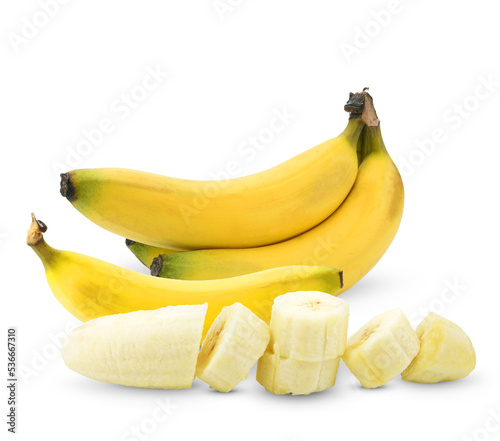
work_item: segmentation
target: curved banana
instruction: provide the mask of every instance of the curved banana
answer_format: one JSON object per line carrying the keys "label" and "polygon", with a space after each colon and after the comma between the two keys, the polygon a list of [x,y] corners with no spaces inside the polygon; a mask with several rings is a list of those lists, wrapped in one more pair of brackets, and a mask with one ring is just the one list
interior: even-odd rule
{"label": "curved banana", "polygon": [[304,290],[317,290],[333,295],[342,285],[342,271],[323,266],[295,266],[280,268],[244,276],[214,281],[196,281],[166,280],[139,273],[81,254],[53,249],[44,241],[43,234],[47,226],[33,217],[32,223],[28,233],[27,242],[43,262],[49,286],[59,302],[72,314],[77,318],[84,321],[106,315],[130,312],[138,310],[149,310],[167,306],[209,304],[205,322],[204,335],[223,307],[239,302],[250,309],[260,318],[269,323],[272,305],[275,297],[288,292]]}
{"label": "curved banana", "polygon": [[230,277],[285,265],[326,265],[343,269],[345,286],[338,294],[350,288],[362,278],[380,259],[391,243],[399,227],[403,211],[404,195],[403,185],[399,172],[388,154],[383,142],[379,126],[373,127],[366,126],[363,130],[362,141],[365,156],[360,166],[356,181],[349,195],[339,209],[318,226],[305,233],[287,241],[269,246],[249,249],[202,250],[163,255],[156,259],[152,266],[152,274],[170,278],[196,280]]}
{"label": "curved banana", "polygon": [[165,248],[156,247],[133,241],[129,239],[126,239],[126,245],[131,252],[136,256],[139,261],[149,268],[151,267],[154,258],[161,254],[168,254],[170,253],[183,252],[178,250],[173,250]]}
{"label": "curved banana", "polygon": [[325,142],[275,167],[259,173],[239,178],[217,181],[196,181],[173,178],[137,171],[117,168],[81,169],[61,174],[61,194],[67,198],[77,210],[101,227],[129,239],[151,245],[177,249],[242,248],[266,245],[289,239],[317,225],[337,209],[349,192],[355,180],[358,166],[356,148],[357,142],[364,123],[360,115],[352,116],[346,128],[340,136]]}

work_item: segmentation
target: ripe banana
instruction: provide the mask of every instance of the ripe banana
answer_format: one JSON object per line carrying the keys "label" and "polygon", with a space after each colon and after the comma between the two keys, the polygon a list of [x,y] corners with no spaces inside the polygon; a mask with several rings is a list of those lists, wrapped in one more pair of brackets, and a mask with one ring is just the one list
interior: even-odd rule
{"label": "ripe banana", "polygon": [[61,347],[63,360],[69,368],[82,375],[100,381],[135,387],[173,389],[190,388],[194,378],[197,358],[208,304],[188,306],[170,306],[150,311],[137,311],[124,314],[109,315],[91,320],[69,333]]}
{"label": "ripe banana", "polygon": [[312,393],[322,391],[334,386],[338,369],[340,362],[340,357],[320,362],[309,362],[280,357],[278,351],[274,350],[272,352],[267,350],[259,360],[257,367],[257,381],[269,392],[277,394],[308,395]]}
{"label": "ripe banana", "polygon": [[346,349],[342,359],[351,371],[365,388],[375,388],[383,385],[401,373],[418,353],[420,345],[418,337],[400,308],[385,312],[375,317],[363,326],[348,339]]}
{"label": "ripe banana", "polygon": [[153,262],[153,259],[161,254],[167,254],[171,253],[182,252],[178,250],[174,250],[152,246],[133,241],[129,239],[126,239],[126,245],[128,248],[139,260],[142,263],[147,267],[150,268]]}
{"label": "ripe banana", "polygon": [[[152,267],[152,274],[175,279],[197,280],[220,279],[286,265],[325,265],[340,268],[344,271],[345,285],[337,294],[347,290],[360,280],[380,259],[391,243],[398,229],[403,212],[404,192],[402,180],[384,145],[379,126],[373,127],[366,126],[363,131],[361,142],[365,151],[365,156],[359,168],[357,179],[349,195],[340,207],[329,217],[318,226],[292,239],[269,246],[247,249],[229,249],[193,251],[163,255]],[[280,223],[285,223],[289,219],[283,218]]]}
{"label": "ripe banana", "polygon": [[475,367],[476,357],[473,346],[468,336],[459,326],[435,313],[429,313],[417,328],[417,333],[420,339],[420,350],[411,363],[401,375],[403,380],[420,383],[434,383],[442,381],[451,381],[463,378],[470,374]]}
{"label": "ripe banana", "polygon": [[340,136],[325,142],[275,167],[253,175],[223,181],[196,181],[173,178],[143,172],[124,169],[81,169],[61,174],[61,194],[67,198],[77,210],[98,225],[116,234],[151,245],[176,249],[241,248],[267,245],[288,239],[304,232],[317,225],[337,209],[349,192],[355,180],[358,166],[356,148],[358,139],[364,124],[359,114],[354,114]]}
{"label": "ripe banana", "polygon": [[155,309],[166,306],[208,304],[207,318],[205,322],[204,335],[223,307],[239,302],[252,310],[259,318],[269,323],[273,299],[283,293],[307,289],[321,291],[332,294],[342,287],[342,272],[326,266],[291,266],[228,279],[209,281],[194,281],[168,280],[134,272],[106,262],[73,252],[56,250],[49,246],[45,241],[42,234],[47,227],[33,216],[27,242],[43,262],[49,286],[60,303],[77,318],[84,321],[105,315],[135,311]]}
{"label": "ripe banana", "polygon": [[220,392],[230,392],[238,383],[247,378],[251,368],[263,354],[269,342],[270,336],[269,326],[260,319],[246,307],[239,303],[224,307],[210,328],[200,351],[196,371],[196,376]]}
{"label": "ripe banana", "polygon": [[349,310],[346,302],[323,293],[310,291],[284,294],[276,298],[272,309],[271,322],[271,339],[267,350],[259,360],[257,368],[257,379],[270,393],[302,395],[324,390],[334,385],[339,364],[346,345]]}

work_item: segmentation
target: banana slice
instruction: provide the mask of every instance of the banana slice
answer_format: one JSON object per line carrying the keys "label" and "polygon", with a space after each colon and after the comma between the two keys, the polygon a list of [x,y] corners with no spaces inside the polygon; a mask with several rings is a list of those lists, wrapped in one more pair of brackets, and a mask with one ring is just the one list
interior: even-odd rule
{"label": "banana slice", "polygon": [[312,291],[300,291],[279,296],[274,301],[271,318],[271,341],[265,353],[259,360],[257,367],[257,380],[270,392],[277,394],[305,395],[327,389],[335,384],[336,376],[342,354],[346,345],[349,310],[348,305],[345,301],[324,293]]}
{"label": "banana slice", "polygon": [[347,366],[365,388],[375,388],[383,385],[401,373],[418,353],[420,345],[418,337],[400,308],[385,312],[375,317],[367,323],[348,339],[346,349],[342,358]]}
{"label": "banana slice", "polygon": [[274,301],[270,323],[271,329],[271,347],[277,344],[279,348],[280,356],[300,361],[320,361],[340,357],[344,352],[346,343],[349,312],[348,304],[343,300],[322,292],[308,291],[300,291],[279,296]]}
{"label": "banana slice", "polygon": [[236,303],[230,306],[224,307],[210,328],[200,351],[197,364],[196,375],[215,389],[222,392],[230,392],[238,383],[247,378],[251,368],[263,354],[269,342],[270,336],[269,326],[255,315],[251,310],[239,303]]}
{"label": "banana slice", "polygon": [[203,305],[171,306],[155,310],[141,311],[105,316],[91,320],[69,333],[61,347],[63,360],[69,368],[83,375],[100,381],[136,387],[174,389],[190,388],[195,375],[196,363],[208,304]]}
{"label": "banana slice", "polygon": [[464,331],[456,324],[435,313],[429,313],[417,328],[417,333],[420,339],[420,350],[409,366],[401,375],[403,380],[420,383],[434,383],[442,381],[451,381],[466,377],[475,368],[476,356],[472,343]]}
{"label": "banana slice", "polygon": [[301,361],[283,357],[280,357],[278,352],[266,351],[264,355],[260,358],[257,367],[257,380],[264,386],[266,390],[275,394],[282,394],[305,395],[316,392],[322,391],[334,386],[340,362],[340,357],[324,361],[316,362]]}

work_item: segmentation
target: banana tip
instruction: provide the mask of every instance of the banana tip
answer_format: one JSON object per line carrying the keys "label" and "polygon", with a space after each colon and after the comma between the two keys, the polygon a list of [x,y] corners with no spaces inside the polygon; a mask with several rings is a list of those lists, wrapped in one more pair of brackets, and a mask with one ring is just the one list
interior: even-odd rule
{"label": "banana tip", "polygon": [[150,269],[151,271],[151,275],[157,277],[158,277],[162,268],[163,264],[163,260],[161,255],[159,255],[153,259]]}
{"label": "banana tip", "polygon": [[75,195],[75,188],[73,183],[71,179],[71,173],[61,173],[60,175],[61,179],[60,186],[60,191],[61,195],[71,202],[76,200],[77,199]]}

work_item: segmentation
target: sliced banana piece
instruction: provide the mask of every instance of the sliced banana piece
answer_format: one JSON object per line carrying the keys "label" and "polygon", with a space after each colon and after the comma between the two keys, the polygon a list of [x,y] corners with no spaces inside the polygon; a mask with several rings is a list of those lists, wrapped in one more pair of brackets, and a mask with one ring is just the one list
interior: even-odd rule
{"label": "sliced banana piece", "polygon": [[270,392],[277,394],[305,395],[327,389],[335,384],[336,376],[340,361],[340,357],[345,350],[349,312],[348,304],[343,300],[324,293],[312,291],[301,291],[278,296],[274,302],[271,318],[271,340],[266,352],[259,360],[257,367],[257,380]]}
{"label": "sliced banana piece", "polygon": [[420,383],[432,383],[455,380],[463,378],[470,374],[475,367],[476,357],[472,343],[466,333],[456,324],[435,313],[429,313],[417,328],[417,333],[420,340],[420,350],[409,366],[401,375],[403,380]]}
{"label": "sliced banana piece", "polygon": [[418,353],[420,345],[418,337],[402,310],[398,308],[386,312],[375,317],[367,323],[348,339],[346,349],[342,358],[347,366],[365,388],[375,388],[383,385],[401,373]]}
{"label": "sliced banana piece", "polygon": [[254,314],[251,310],[239,303],[236,303],[230,306],[224,307],[210,328],[199,353],[196,374],[202,380],[218,391],[228,392],[234,388],[238,383],[247,378],[251,368],[263,354],[270,340],[270,330],[268,325]]}
{"label": "sliced banana piece", "polygon": [[278,345],[281,357],[289,358],[299,361],[320,361],[339,357],[344,353],[347,335],[349,312],[348,304],[343,300],[322,292],[310,291],[300,291],[279,296],[274,301],[270,323],[271,331],[271,341],[270,346]]}
{"label": "sliced banana piece", "polygon": [[307,395],[316,392],[322,391],[334,386],[338,369],[340,362],[340,357],[323,361],[313,362],[295,360],[290,358],[280,357],[278,352],[266,351],[264,355],[260,358],[257,367],[257,379],[265,388],[269,392],[276,394],[280,394]]}
{"label": "sliced banana piece", "polygon": [[100,381],[136,387],[174,389],[190,388],[195,375],[196,363],[208,304],[203,305],[171,306],[155,310],[141,311],[105,316],[91,320],[69,333],[61,347],[63,360],[69,368],[83,375]]}

